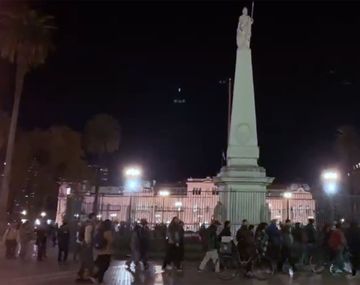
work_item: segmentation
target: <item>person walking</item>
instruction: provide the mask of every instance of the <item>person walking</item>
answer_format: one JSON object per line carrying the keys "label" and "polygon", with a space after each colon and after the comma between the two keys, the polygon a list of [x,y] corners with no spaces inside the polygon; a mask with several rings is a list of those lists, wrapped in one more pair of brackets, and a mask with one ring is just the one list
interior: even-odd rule
{"label": "person walking", "polygon": [[70,230],[68,225],[67,222],[64,222],[58,230],[57,234],[58,252],[58,261],[59,263],[64,262],[68,261],[67,260],[69,248],[70,238]]}
{"label": "person walking", "polygon": [[332,252],[333,259],[333,263],[330,268],[331,273],[340,273],[345,271],[344,257],[343,256],[344,250],[347,244],[345,236],[342,229],[342,224],[337,222],[335,230],[332,231],[331,234],[329,241],[329,246]]}
{"label": "person walking", "polygon": [[351,279],[355,278],[357,275],[357,270],[359,269],[360,263],[360,229],[358,223],[354,221],[355,222],[351,222],[350,226],[346,233],[346,238],[349,251],[350,255],[350,259],[352,270],[351,275],[348,275],[348,278]]}
{"label": "person walking", "polygon": [[27,256],[27,254],[29,247],[30,243],[34,238],[34,228],[30,225],[29,221],[27,221],[21,225],[19,231],[20,250],[20,254],[19,255],[22,260],[25,260]]}
{"label": "person walking", "polygon": [[237,246],[241,261],[248,261],[246,267],[246,271],[245,276],[247,277],[251,277],[253,276],[252,271],[252,259],[256,253],[256,248],[254,234],[249,230],[249,226],[248,225],[247,220],[243,220],[242,226],[240,228],[237,232],[236,234]]}
{"label": "person walking", "polygon": [[109,267],[111,262],[113,237],[112,226],[112,222],[108,219],[103,221],[96,230],[96,233],[94,237],[94,242],[96,250],[97,256],[95,263],[95,269],[96,267],[95,273],[88,278],[94,283],[99,284],[103,283],[104,276]]}
{"label": "person walking", "polygon": [[198,271],[201,272],[204,270],[206,265],[207,265],[208,261],[212,260],[215,266],[215,272],[220,272],[220,268],[218,252],[219,246],[220,246],[219,241],[217,234],[217,227],[222,224],[216,220],[213,220],[207,230],[207,250],[204,257],[199,266]]}
{"label": "person walking", "polygon": [[16,249],[18,244],[19,238],[19,232],[17,228],[17,224],[14,222],[12,222],[8,227],[5,232],[3,238],[3,243],[5,244],[6,248],[5,257],[8,259],[15,259],[16,257]]}
{"label": "person walking", "polygon": [[281,258],[281,257],[282,235],[277,225],[277,220],[273,219],[270,224],[266,229],[266,234],[268,235],[269,239],[269,244],[268,248],[269,256],[271,259],[273,264],[278,264]]}
{"label": "person walking", "polygon": [[167,247],[166,254],[164,259],[163,266],[162,265],[163,270],[167,269],[170,270],[172,269],[171,264],[173,263],[176,268],[180,271],[181,270],[180,265],[180,233],[180,226],[179,224],[180,220],[176,217],[174,217],[169,225],[168,229],[167,230]]}
{"label": "person walking", "polygon": [[137,222],[136,224],[135,222],[133,230],[131,234],[130,243],[131,255],[130,259],[126,262],[126,264],[129,268],[131,266],[132,262],[137,266],[139,262],[140,258],[140,243],[139,236],[140,226]]}
{"label": "person walking", "polygon": [[278,263],[278,267],[277,268],[279,272],[282,272],[284,263],[287,261],[291,267],[289,269],[289,274],[292,278],[294,271],[296,271],[295,262],[292,251],[293,247],[294,240],[292,235],[292,231],[291,220],[287,219],[281,230],[282,234],[282,242],[281,253],[281,257]]}
{"label": "person walking", "polygon": [[93,238],[95,227],[96,217],[94,213],[88,214],[88,219],[85,223],[81,225],[78,238],[81,244],[80,255],[80,268],[78,272],[78,277],[75,282],[86,282],[92,274],[93,269],[94,265],[93,250]]}
{"label": "person walking", "polygon": [[37,261],[43,261],[43,260],[46,256],[47,237],[47,232],[44,224],[40,224],[36,230],[36,236],[37,254]]}
{"label": "person walking", "polygon": [[311,256],[315,255],[316,251],[317,237],[317,232],[314,224],[315,220],[313,218],[309,218],[311,219],[308,219],[308,224],[304,227],[305,245],[305,251],[304,262],[306,265],[309,264],[309,260]]}
{"label": "person walking", "polygon": [[142,265],[145,270],[148,269],[148,254],[150,243],[150,231],[147,225],[147,220],[145,219],[141,219],[140,222],[140,227],[137,228],[137,234],[139,241],[139,246],[138,251],[139,249],[139,260],[142,264]]}
{"label": "person walking", "polygon": [[269,238],[266,232],[267,224],[268,223],[263,222],[261,223],[260,223],[256,229],[255,234],[255,244],[257,249],[261,255],[266,256],[268,246]]}

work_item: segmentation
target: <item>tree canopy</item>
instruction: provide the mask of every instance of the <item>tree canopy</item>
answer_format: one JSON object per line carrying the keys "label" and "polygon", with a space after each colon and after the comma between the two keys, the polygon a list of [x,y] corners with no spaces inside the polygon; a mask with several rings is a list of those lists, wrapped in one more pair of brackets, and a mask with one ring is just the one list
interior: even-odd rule
{"label": "tree canopy", "polygon": [[88,121],[85,127],[84,138],[84,143],[85,149],[88,153],[100,156],[107,153],[113,153],[119,149],[120,139],[120,126],[117,120],[111,116],[107,114],[98,114]]}

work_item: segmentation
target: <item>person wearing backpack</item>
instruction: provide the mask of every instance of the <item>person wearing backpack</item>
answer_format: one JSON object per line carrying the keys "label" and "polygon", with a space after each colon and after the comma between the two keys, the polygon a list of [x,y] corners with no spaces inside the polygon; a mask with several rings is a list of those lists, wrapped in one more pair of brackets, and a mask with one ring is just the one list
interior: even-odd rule
{"label": "person wearing backpack", "polygon": [[100,224],[96,231],[94,238],[94,246],[96,250],[97,256],[95,262],[96,272],[89,278],[93,283],[98,284],[102,284],[104,276],[109,267],[111,262],[112,250],[113,236],[112,229],[112,225],[111,220],[107,219]]}
{"label": "person wearing backpack", "polygon": [[96,218],[95,213],[90,213],[88,219],[85,223],[81,225],[79,233],[78,239],[81,245],[80,254],[80,268],[78,273],[78,277],[75,282],[83,282],[88,280],[92,273],[94,265],[93,250],[93,238],[95,226]]}

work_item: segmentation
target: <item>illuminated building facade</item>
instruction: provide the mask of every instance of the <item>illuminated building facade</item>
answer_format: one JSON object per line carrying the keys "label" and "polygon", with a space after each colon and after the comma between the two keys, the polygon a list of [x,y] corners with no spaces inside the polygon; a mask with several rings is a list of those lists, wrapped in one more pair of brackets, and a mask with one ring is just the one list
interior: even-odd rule
{"label": "illuminated building facade", "polygon": [[[219,200],[219,191],[211,178],[196,179],[190,178],[183,184],[162,185],[146,188],[138,192],[128,192],[124,189],[120,187],[100,187],[99,215],[103,219],[107,219],[131,222],[146,218],[149,224],[169,223],[174,216],[179,217],[185,224],[186,230],[197,230],[202,223],[208,224],[211,220],[213,216],[215,207]],[[289,187],[273,186],[268,189],[267,202],[271,219],[286,220],[288,213],[290,219],[295,222],[306,223],[309,217],[314,217],[315,213],[315,202],[308,186],[304,185],[293,184]],[[61,224],[66,212],[68,197],[70,192],[68,184],[62,184],[59,189],[58,207],[57,212],[56,222]],[[83,187],[81,194],[81,206],[75,215],[87,214],[91,212],[93,208],[92,204],[94,200],[93,191],[87,191],[87,187]],[[292,192],[291,199],[285,199],[283,193]]]}

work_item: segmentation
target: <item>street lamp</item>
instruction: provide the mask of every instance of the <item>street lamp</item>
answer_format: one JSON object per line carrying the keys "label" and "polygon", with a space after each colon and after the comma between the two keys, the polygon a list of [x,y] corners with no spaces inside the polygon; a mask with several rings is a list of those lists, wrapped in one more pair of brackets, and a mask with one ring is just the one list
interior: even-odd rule
{"label": "street lamp", "polygon": [[46,217],[47,213],[43,211],[43,212],[40,213],[40,215],[42,218]]}
{"label": "street lamp", "polygon": [[287,202],[287,219],[290,219],[290,202],[289,202],[292,197],[292,193],[290,192],[284,192],[283,195],[284,199],[285,198]]}
{"label": "street lamp", "polygon": [[331,220],[334,221],[334,209],[333,196],[337,193],[339,184],[340,176],[339,172],[336,170],[332,169],[328,169],[324,171],[323,172],[321,176],[324,192],[328,195],[330,200],[331,214]]}
{"label": "street lamp", "polygon": [[141,182],[142,170],[138,167],[128,167],[126,168],[125,168],[123,173],[125,178],[125,191],[130,193],[129,218],[128,216],[128,218],[131,223],[132,220],[132,201],[133,195],[132,197],[132,192],[135,192],[142,187]]}
{"label": "street lamp", "polygon": [[26,216],[27,215],[27,211],[26,210],[22,210],[24,211],[21,211],[21,215]]}
{"label": "street lamp", "polygon": [[332,195],[336,194],[336,193],[338,189],[338,184],[340,179],[340,175],[338,171],[334,170],[325,170],[322,174],[321,176],[325,193],[328,195],[332,196]]}
{"label": "street lamp", "polygon": [[160,195],[163,199],[162,204],[162,223],[164,223],[164,205],[165,197],[168,197],[170,194],[171,193],[167,190],[160,190],[159,193],[159,197]]}

